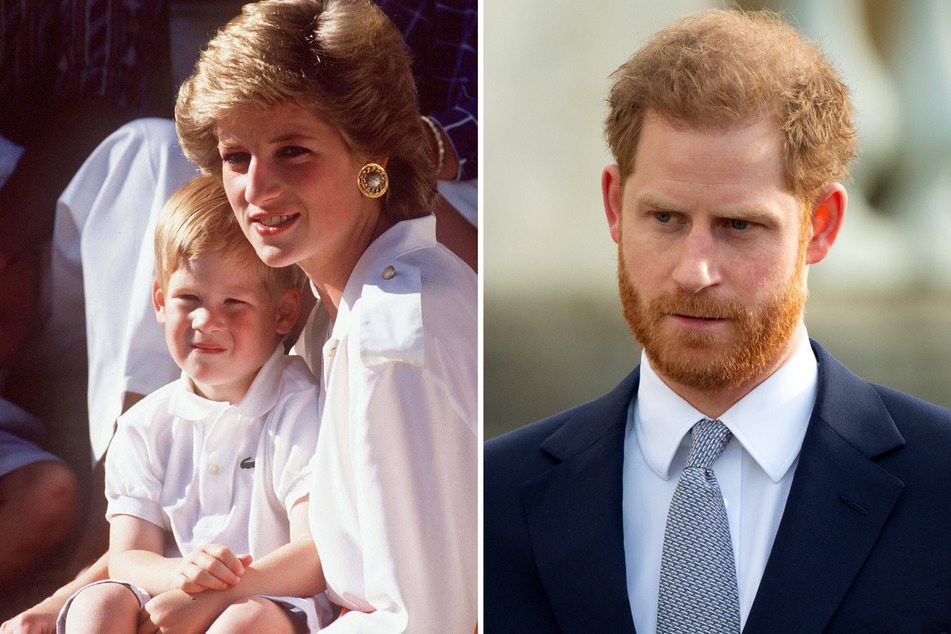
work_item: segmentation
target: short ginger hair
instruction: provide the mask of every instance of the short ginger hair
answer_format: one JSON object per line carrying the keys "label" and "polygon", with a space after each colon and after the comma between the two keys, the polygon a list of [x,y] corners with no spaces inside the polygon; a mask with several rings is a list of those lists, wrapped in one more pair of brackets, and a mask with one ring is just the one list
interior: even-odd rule
{"label": "short ginger hair", "polygon": [[261,279],[275,303],[279,302],[285,291],[301,285],[304,276],[297,265],[276,268],[266,265],[258,256],[239,226],[220,181],[208,175],[198,175],[175,192],[165,204],[157,221],[154,244],[155,252],[155,281],[163,291],[167,291],[170,278],[187,261],[205,254],[214,254],[257,269]]}
{"label": "short ginger hair", "polygon": [[641,127],[647,112],[655,113],[671,125],[702,130],[725,130],[759,120],[763,115],[775,118],[783,139],[783,173],[787,187],[803,204],[811,206],[813,197],[828,183],[848,180],[848,167],[859,148],[848,87],[817,44],[808,41],[774,12],[711,9],[681,19],[657,33],[612,74],[614,82],[608,98],[609,111],[604,127],[606,140],[623,177],[632,174]]}
{"label": "short ginger hair", "polygon": [[206,173],[221,177],[221,161],[218,151],[218,123],[237,110],[247,108],[267,109],[289,103],[308,109],[337,129],[351,152],[368,157],[388,157],[389,192],[380,199],[384,213],[396,221],[429,214],[436,191],[436,174],[429,151],[428,132],[420,118],[416,86],[410,67],[411,59],[399,31],[371,0],[264,0],[245,5],[240,14],[219,31],[202,53],[193,74],[180,87],[175,110],[176,127],[184,153]]}

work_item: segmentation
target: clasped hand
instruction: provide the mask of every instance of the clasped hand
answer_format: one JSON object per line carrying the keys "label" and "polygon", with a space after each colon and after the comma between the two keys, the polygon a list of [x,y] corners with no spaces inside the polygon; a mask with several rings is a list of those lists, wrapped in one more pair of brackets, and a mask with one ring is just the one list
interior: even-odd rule
{"label": "clasped hand", "polygon": [[175,588],[191,594],[199,593],[208,590],[223,590],[237,585],[252,560],[252,555],[237,555],[228,547],[218,544],[207,544],[197,548],[183,558],[176,570],[173,582]]}
{"label": "clasped hand", "polygon": [[153,634],[157,632],[172,632],[186,634],[205,631],[227,606],[227,601],[220,601],[214,592],[203,594],[206,590],[221,591],[237,585],[253,559],[250,555],[236,555],[231,549],[219,544],[207,544],[197,548],[182,559],[176,570],[173,581],[174,589],[152,598],[141,610],[138,634]]}

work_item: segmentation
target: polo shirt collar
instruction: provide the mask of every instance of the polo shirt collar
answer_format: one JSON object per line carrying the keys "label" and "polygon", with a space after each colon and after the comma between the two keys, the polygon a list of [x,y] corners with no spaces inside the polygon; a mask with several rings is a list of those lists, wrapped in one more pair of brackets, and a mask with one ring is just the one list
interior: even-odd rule
{"label": "polo shirt collar", "polygon": [[[719,417],[773,482],[778,482],[797,458],[815,402],[818,383],[818,365],[803,326],[801,340],[793,356],[774,373]],[[632,412],[637,441],[647,465],[661,478],[669,480],[671,463],[684,438],[696,422],[706,417],[667,386],[652,369],[646,356],[642,351],[639,386]]]}
{"label": "polo shirt collar", "polygon": [[257,418],[266,414],[276,405],[279,394],[280,381],[285,367],[283,344],[279,344],[265,364],[259,371],[243,399],[234,405],[228,403],[209,400],[195,393],[192,380],[183,372],[182,377],[172,394],[169,404],[169,413],[173,416],[187,421],[198,422],[232,409],[239,415],[249,418]]}

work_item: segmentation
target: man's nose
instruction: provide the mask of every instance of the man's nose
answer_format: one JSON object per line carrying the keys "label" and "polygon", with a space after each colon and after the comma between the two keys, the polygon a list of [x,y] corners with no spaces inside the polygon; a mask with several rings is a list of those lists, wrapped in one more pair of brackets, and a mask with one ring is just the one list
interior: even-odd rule
{"label": "man's nose", "polygon": [[717,263],[717,245],[710,231],[703,227],[694,226],[680,245],[677,263],[673,273],[673,279],[685,292],[693,294],[715,285],[720,281]]}

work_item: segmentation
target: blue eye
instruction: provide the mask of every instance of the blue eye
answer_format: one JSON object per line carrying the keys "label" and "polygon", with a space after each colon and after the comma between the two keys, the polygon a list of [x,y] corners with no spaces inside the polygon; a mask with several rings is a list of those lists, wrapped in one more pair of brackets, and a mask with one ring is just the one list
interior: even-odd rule
{"label": "blue eye", "polygon": [[734,229],[741,231],[749,228],[749,222],[742,220],[734,219],[730,221],[730,226]]}
{"label": "blue eye", "polygon": [[671,213],[667,212],[658,212],[654,215],[658,220],[663,223],[667,223],[671,221],[672,217]]}

